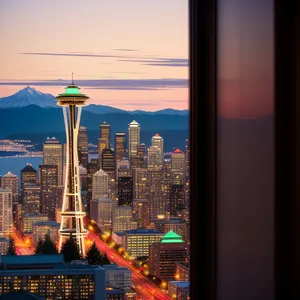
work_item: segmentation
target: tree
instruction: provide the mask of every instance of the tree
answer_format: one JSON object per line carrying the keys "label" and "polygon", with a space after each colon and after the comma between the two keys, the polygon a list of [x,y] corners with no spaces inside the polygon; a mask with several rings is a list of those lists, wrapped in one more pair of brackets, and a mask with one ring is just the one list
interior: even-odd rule
{"label": "tree", "polygon": [[102,265],[102,260],[103,258],[95,243],[95,241],[89,249],[86,255],[86,259],[90,265]]}
{"label": "tree", "polygon": [[70,262],[73,260],[78,260],[82,258],[80,254],[78,246],[75,241],[71,234],[70,236],[65,242],[62,246],[61,253],[62,254],[64,255],[64,261],[66,262]]}
{"label": "tree", "polygon": [[102,264],[101,265],[111,264],[110,263],[110,262],[105,252],[102,257]]}
{"label": "tree", "polygon": [[15,242],[12,236],[9,236],[9,244],[7,254],[10,255],[17,255],[16,251]]}
{"label": "tree", "polygon": [[44,243],[45,242],[41,239],[39,239],[38,243],[35,250],[35,254],[42,254],[42,251],[41,253]]}
{"label": "tree", "polygon": [[40,239],[36,248],[35,253],[38,254],[58,254],[58,251],[55,245],[51,239],[49,234],[46,234],[44,240]]}

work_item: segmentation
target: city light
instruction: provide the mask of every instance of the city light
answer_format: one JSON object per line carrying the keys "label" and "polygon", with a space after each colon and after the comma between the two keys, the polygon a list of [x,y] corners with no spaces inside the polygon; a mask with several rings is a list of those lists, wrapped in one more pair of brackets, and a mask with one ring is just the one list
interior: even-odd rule
{"label": "city light", "polygon": [[[136,286],[138,297],[142,295],[147,299],[170,299],[167,293],[168,281],[180,281],[180,272],[175,274],[175,261],[171,250],[164,260],[153,263],[153,257],[150,252],[153,244],[172,249],[172,245],[184,247],[182,263],[188,263],[188,258],[184,256],[187,251],[187,244],[186,239],[188,227],[184,217],[188,216],[188,212],[177,211],[175,216],[170,217],[171,211],[167,211],[159,206],[155,207],[155,212],[151,213],[149,202],[153,195],[162,201],[174,201],[173,208],[178,207],[176,201],[183,198],[181,190],[175,191],[176,195],[170,199],[172,185],[168,179],[165,183],[163,171],[149,170],[145,165],[138,169],[137,177],[141,180],[137,183],[133,177],[124,182],[132,182],[132,189],[136,188],[135,184],[139,184],[141,199],[137,199],[130,205],[116,205],[120,199],[117,186],[108,190],[111,194],[99,193],[99,199],[90,200],[89,216],[84,215],[88,210],[87,204],[83,202],[82,220],[88,237],[84,237],[83,241],[86,249],[91,249],[94,241],[102,256],[104,252],[111,263],[128,268],[132,273],[132,286]],[[13,234],[15,241],[17,255],[33,254],[39,238],[30,233],[31,227],[24,237],[22,229],[14,230]],[[160,276],[158,267],[160,263],[165,264],[165,260],[173,263],[174,269],[170,271],[169,279]],[[185,185],[178,185],[183,175],[176,168],[172,178],[177,188]],[[150,194],[142,194],[151,180],[157,185]],[[177,152],[178,156],[176,163],[181,167],[183,152]],[[162,226],[159,230],[153,227],[153,220],[157,220]],[[89,186],[90,198],[94,191],[93,184]],[[99,171],[99,165],[95,164],[93,174]],[[96,174],[102,176],[106,174],[103,170]],[[155,189],[165,194],[153,194]],[[54,216],[60,218],[61,210]],[[107,180],[113,184],[119,181]],[[118,211],[114,220],[112,214]],[[128,164],[126,172],[129,172],[130,164]],[[82,175],[79,180],[87,180]],[[62,188],[61,193],[62,201],[64,193]],[[65,215],[70,214],[65,209]],[[84,170],[80,165],[80,171]],[[155,256],[160,258],[159,253]],[[57,244],[58,239],[53,242]],[[45,238],[41,233],[40,237]],[[154,177],[149,178],[149,174]],[[83,194],[86,198],[87,193]]]}

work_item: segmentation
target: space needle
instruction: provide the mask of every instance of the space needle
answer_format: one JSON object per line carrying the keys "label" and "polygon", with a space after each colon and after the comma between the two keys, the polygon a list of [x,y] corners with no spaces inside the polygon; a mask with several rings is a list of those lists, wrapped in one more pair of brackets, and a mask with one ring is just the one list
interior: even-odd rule
{"label": "space needle", "polygon": [[60,94],[56,97],[59,106],[62,106],[66,133],[66,144],[67,148],[66,153],[66,160],[63,198],[61,216],[61,223],[59,233],[59,252],[64,241],[71,236],[76,240],[80,254],[85,258],[85,248],[84,239],[87,235],[87,231],[84,227],[83,219],[85,214],[82,209],[81,193],[78,157],[78,136],[82,107],[86,105],[86,101],[89,97],[81,93],[73,81],[73,73],[72,76],[72,84],[66,87],[64,93]]}

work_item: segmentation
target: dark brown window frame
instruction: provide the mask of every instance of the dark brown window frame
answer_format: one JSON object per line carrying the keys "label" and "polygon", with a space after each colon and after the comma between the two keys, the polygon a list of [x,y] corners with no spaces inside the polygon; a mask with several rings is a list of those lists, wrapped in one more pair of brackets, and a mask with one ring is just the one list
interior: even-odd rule
{"label": "dark brown window frame", "polygon": [[190,196],[191,206],[190,212],[191,228],[191,262],[190,266],[191,299],[216,299],[216,220],[215,213],[216,209],[215,180],[216,176],[215,172],[216,144],[216,97],[215,90],[216,74],[215,70],[216,54],[216,0],[189,0],[190,49],[189,53],[190,63],[190,139],[190,154],[191,162],[190,166],[191,186],[191,192]]}

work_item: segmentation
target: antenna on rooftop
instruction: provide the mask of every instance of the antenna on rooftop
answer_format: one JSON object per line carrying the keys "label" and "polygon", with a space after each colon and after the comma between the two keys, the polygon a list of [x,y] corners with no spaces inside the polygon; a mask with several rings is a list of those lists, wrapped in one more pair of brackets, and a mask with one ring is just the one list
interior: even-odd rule
{"label": "antenna on rooftop", "polygon": [[73,77],[74,73],[73,71],[72,73],[72,85],[74,85]]}

